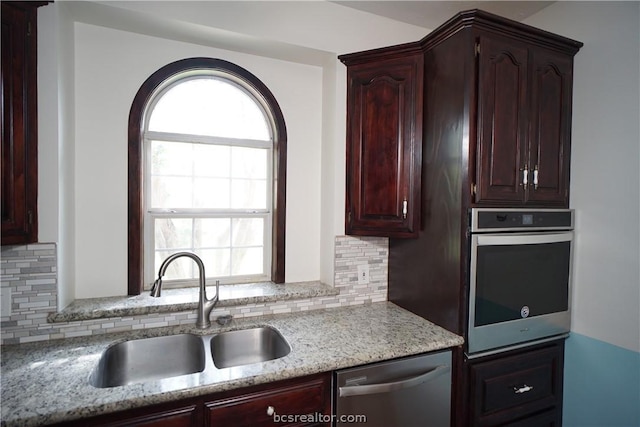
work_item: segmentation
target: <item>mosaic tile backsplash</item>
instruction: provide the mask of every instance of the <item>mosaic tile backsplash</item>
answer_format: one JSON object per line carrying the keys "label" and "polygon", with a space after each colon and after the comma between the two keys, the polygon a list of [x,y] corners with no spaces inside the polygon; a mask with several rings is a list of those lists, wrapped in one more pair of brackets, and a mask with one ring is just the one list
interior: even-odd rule
{"label": "mosaic tile backsplash", "polygon": [[[47,323],[47,315],[57,310],[57,270],[56,245],[52,243],[2,247],[0,261],[1,315],[1,344],[11,344],[126,331],[146,328],[161,327],[195,323],[196,311],[140,315],[136,316],[53,323]],[[228,314],[239,318],[363,304],[387,300],[388,256],[388,238],[337,236],[335,240],[334,267],[334,286],[340,290],[339,295],[217,308],[211,313],[211,319]],[[358,284],[358,265],[369,265],[369,284]]]}

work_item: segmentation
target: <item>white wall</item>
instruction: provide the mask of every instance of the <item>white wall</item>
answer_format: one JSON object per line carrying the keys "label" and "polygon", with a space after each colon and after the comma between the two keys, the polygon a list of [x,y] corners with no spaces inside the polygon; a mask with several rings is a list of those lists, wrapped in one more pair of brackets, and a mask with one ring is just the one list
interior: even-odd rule
{"label": "white wall", "polygon": [[524,22],[583,42],[584,46],[575,58],[573,109],[571,181],[571,205],[576,211],[576,247],[575,257],[572,331],[638,352],[640,348],[640,140],[639,120],[640,114],[640,8],[638,2],[557,2]]}
{"label": "white wall", "polygon": [[[40,50],[41,68],[57,67],[57,79],[41,80],[41,119],[57,102],[58,108],[45,121],[51,129],[60,126],[56,135],[50,131],[48,147],[59,159],[57,167],[52,157],[41,157],[41,169],[50,171],[42,185],[58,191],[40,199],[41,235],[51,236],[63,250],[59,264],[59,286],[62,290],[60,306],[65,306],[72,299],[126,294],[127,244],[126,126],[131,101],[143,81],[158,68],[172,61],[192,56],[217,56],[237,63],[255,74],[269,86],[283,109],[288,129],[288,168],[286,274],[288,281],[313,280],[333,281],[334,236],[344,233],[344,199],[345,69],[336,59],[337,54],[417,40],[426,34],[425,30],[323,1],[313,2],[60,2],[47,6],[57,12],[41,14],[41,26],[55,28],[48,33],[58,38],[49,43],[53,55]],[[57,211],[58,221],[47,215]]]}
{"label": "white wall", "polygon": [[76,248],[84,248],[76,253],[76,278],[79,285],[75,296],[80,298],[126,294],[127,249],[127,123],[132,100],[143,82],[159,68],[178,59],[201,56],[223,58],[249,70],[270,88],[278,102],[286,119],[288,139],[287,230],[286,277],[288,281],[318,280],[319,276],[320,159],[322,104],[322,72],[321,68],[177,42],[78,23],[75,27],[76,119]]}

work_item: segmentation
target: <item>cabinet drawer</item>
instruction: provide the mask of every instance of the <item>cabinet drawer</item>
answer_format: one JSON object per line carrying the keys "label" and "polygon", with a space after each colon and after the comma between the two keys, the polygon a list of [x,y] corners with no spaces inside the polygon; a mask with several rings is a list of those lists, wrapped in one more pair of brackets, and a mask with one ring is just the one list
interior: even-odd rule
{"label": "cabinet drawer", "polygon": [[244,427],[275,426],[303,426],[319,424],[322,419],[319,415],[330,417],[330,379],[320,378],[315,380],[306,382],[218,400],[205,403],[205,417],[210,427],[225,426]]}
{"label": "cabinet drawer", "polygon": [[496,425],[523,417],[530,414],[554,407],[561,402],[562,386],[562,372],[563,356],[562,345],[554,345],[519,354],[515,354],[471,365],[471,378],[474,398],[472,415],[475,425]]}
{"label": "cabinet drawer", "polygon": [[521,420],[506,424],[502,427],[561,427],[561,412],[558,408],[553,410],[545,411],[545,412],[531,416]]}

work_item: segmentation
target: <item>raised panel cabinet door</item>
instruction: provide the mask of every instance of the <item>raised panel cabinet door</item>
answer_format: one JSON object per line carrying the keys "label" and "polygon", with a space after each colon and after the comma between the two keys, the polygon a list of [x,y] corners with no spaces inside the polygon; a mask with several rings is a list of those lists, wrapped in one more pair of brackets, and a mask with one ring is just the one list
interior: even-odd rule
{"label": "raised panel cabinet door", "polygon": [[422,150],[422,96],[423,62],[422,55],[413,55],[383,61],[356,65],[348,67],[347,150],[346,234],[397,237],[414,237],[418,233],[420,214],[420,170]]}
{"label": "raised panel cabinet door", "polygon": [[475,200],[476,204],[523,204],[525,188],[524,184],[529,172],[526,168],[527,152],[527,112],[528,52],[527,46],[506,38],[490,37],[480,37],[476,48],[478,73],[477,168]]}
{"label": "raised panel cabinet door", "polygon": [[330,406],[331,392],[330,387],[331,379],[329,374],[323,374],[311,379],[306,379],[301,381],[293,380],[289,385],[264,389],[260,391],[237,395],[204,403],[204,427],[223,427],[227,426],[242,427],[266,427],[279,426],[296,427],[322,425],[329,426],[331,421]]}
{"label": "raised panel cabinet door", "polygon": [[36,55],[36,8],[39,3],[11,2],[2,2],[2,29],[1,50],[2,54],[1,77],[2,104],[1,127],[1,176],[2,182],[1,197],[2,245],[30,243],[37,241],[37,136]]}
{"label": "raised panel cabinet door", "polygon": [[541,48],[532,48],[531,85],[531,122],[529,143],[530,147],[530,163],[532,178],[527,197],[527,202],[538,205],[568,207],[569,195],[570,138],[572,90],[572,56],[555,53]]}

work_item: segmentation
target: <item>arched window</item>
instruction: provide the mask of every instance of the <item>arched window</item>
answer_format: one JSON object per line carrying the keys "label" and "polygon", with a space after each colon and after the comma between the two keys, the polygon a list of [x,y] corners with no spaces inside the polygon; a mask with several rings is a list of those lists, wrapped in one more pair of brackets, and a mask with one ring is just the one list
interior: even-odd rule
{"label": "arched window", "polygon": [[[223,60],[207,58],[191,58],[168,64],[147,79],[136,95],[129,115],[129,277],[128,290],[131,295],[138,294],[153,281],[161,262],[172,253],[185,250],[195,252],[203,259],[208,281],[218,279],[223,283],[242,283],[262,281],[284,282],[285,205],[286,171],[286,129],[282,113],[272,93],[259,79],[245,69]],[[165,276],[166,285],[186,286],[197,283],[196,265],[186,258],[172,263]]]}

